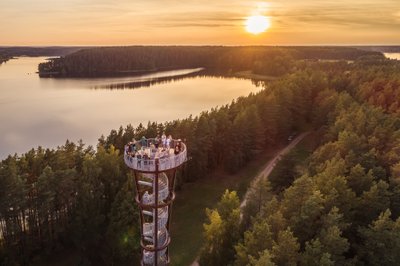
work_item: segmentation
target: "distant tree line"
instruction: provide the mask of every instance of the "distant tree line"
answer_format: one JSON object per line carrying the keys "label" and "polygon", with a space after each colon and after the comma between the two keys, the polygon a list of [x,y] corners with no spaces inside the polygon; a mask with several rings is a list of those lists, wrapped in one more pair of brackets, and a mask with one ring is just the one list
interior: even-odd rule
{"label": "distant tree line", "polygon": [[39,56],[64,56],[70,53],[71,53],[84,49],[92,48],[90,47],[68,46],[60,46],[40,47],[18,46],[15,47],[0,47],[0,55],[9,56],[11,57],[26,56],[34,57]]}
{"label": "distant tree line", "polygon": [[394,46],[386,45],[384,46],[353,46],[356,48],[369,51],[376,51],[386,53],[400,53],[400,46]]}
{"label": "distant tree line", "polygon": [[383,56],[380,52],[365,51],[347,47],[274,47],[258,46],[250,47],[194,46],[133,46],[129,47],[103,47],[86,49],[40,64],[38,68],[40,76],[71,77],[87,77],[140,74],[152,71],[202,67],[219,72],[230,73],[245,70],[253,70],[254,73],[275,76],[285,74],[294,70],[293,60],[311,59],[354,60],[362,56],[369,55]]}
{"label": "distant tree line", "polygon": [[91,48],[89,47],[76,47],[78,46],[70,47],[57,46],[49,47],[33,47],[25,46],[23,47],[0,47],[0,64],[6,62],[14,57],[27,56],[33,57],[40,56],[51,56],[53,57],[58,56],[62,56],[84,49]]}

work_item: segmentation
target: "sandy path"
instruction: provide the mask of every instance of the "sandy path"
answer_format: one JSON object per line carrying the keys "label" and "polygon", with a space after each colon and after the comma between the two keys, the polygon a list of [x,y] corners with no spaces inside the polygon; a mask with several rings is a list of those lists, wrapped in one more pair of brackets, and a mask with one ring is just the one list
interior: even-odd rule
{"label": "sandy path", "polygon": [[[271,173],[275,166],[278,161],[292,149],[306,136],[311,132],[304,132],[291,141],[291,143],[281,150],[277,152],[277,154],[269,161],[267,163],[257,176],[253,179],[250,185],[251,186],[256,182],[262,178],[267,178]],[[247,190],[242,202],[241,202],[240,206],[242,209],[245,205],[246,207],[247,200],[249,196],[250,190]]]}

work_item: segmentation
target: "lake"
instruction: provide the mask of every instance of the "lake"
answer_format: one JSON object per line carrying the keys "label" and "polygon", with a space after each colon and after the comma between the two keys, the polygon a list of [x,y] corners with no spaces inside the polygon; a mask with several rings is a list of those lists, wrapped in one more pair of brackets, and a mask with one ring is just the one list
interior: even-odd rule
{"label": "lake", "polygon": [[[203,111],[229,103],[240,96],[246,96],[252,92],[258,92],[262,88],[256,86],[249,80],[241,79],[198,76],[184,78],[183,75],[191,75],[201,69],[190,69],[160,72],[141,76],[131,77],[81,79],[75,78],[56,79],[52,78],[39,78],[36,72],[38,63],[46,61],[45,57],[23,57],[8,61],[0,66],[0,159],[4,158],[9,154],[22,153],[40,145],[46,148],[53,148],[59,145],[63,145],[67,139],[74,141],[81,139],[88,145],[96,145],[98,138],[102,135],[108,135],[110,130],[131,124],[135,127],[141,122],[145,124],[149,121],[163,122],[186,117],[191,114],[196,115]],[[172,81],[167,79],[171,77],[176,77]]]}
{"label": "lake", "polygon": [[388,59],[393,59],[400,60],[400,53],[384,53],[385,57],[390,58]]}

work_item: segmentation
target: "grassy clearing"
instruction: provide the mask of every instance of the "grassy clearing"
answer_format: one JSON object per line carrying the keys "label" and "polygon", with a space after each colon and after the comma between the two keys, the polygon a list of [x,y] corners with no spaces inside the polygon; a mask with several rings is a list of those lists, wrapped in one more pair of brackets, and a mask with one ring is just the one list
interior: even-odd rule
{"label": "grassy clearing", "polygon": [[238,173],[234,175],[229,175],[225,173],[219,172],[214,173],[209,176],[195,182],[184,184],[183,189],[177,192],[177,196],[172,209],[172,214],[171,235],[172,241],[170,247],[171,261],[171,265],[175,266],[180,265],[190,265],[195,259],[202,244],[203,238],[202,233],[205,220],[205,209],[214,207],[226,189],[238,191],[239,198],[242,198],[250,182],[263,167],[266,163],[281,147],[269,152],[266,152],[250,163]]}

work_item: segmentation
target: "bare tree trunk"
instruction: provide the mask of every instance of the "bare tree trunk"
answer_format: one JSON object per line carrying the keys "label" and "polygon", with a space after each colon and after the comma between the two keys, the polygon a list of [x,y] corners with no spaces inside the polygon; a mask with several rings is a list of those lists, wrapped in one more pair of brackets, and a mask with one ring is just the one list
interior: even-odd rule
{"label": "bare tree trunk", "polygon": [[21,214],[22,216],[22,229],[25,234],[26,232],[26,223],[25,219],[26,221],[25,216],[25,210],[22,210]]}

